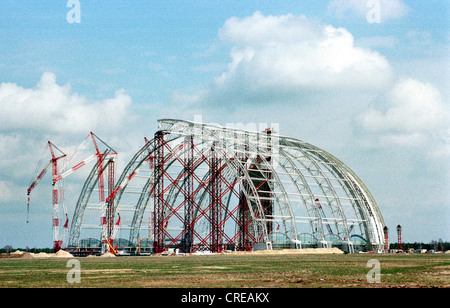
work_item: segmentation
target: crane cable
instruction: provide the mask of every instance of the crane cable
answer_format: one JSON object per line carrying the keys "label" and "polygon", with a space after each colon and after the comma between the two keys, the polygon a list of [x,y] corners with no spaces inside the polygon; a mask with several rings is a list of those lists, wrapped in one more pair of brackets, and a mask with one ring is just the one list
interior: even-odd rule
{"label": "crane cable", "polygon": [[[37,166],[33,174],[33,176],[28,186],[30,187],[35,180],[36,176],[41,169],[42,164],[44,160],[45,154],[47,147],[47,145],[45,145],[41,155]],[[27,215],[26,222],[28,225],[29,221],[29,213],[30,195],[31,191],[28,191],[27,195],[28,199],[27,204]]]}

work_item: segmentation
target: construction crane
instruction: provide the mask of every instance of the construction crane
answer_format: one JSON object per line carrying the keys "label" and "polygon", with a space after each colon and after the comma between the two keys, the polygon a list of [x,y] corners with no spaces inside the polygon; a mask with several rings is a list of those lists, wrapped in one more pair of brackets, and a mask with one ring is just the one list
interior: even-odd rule
{"label": "construction crane", "polygon": [[[31,192],[37,185],[44,176],[50,167],[52,165],[52,189],[53,211],[52,210],[54,251],[56,252],[61,249],[62,245],[68,226],[68,218],[66,212],[66,221],[63,227],[63,233],[60,237],[59,230],[59,218],[58,189],[60,181],[95,159],[97,159],[97,166],[99,193],[99,200],[101,204],[105,205],[105,190],[103,176],[104,171],[103,164],[106,156],[111,155],[118,155],[115,151],[94,134],[91,131],[81,144],[68,160],[65,159],[62,171],[58,168],[58,161],[68,156],[50,142],[47,143],[52,157],[48,163],[32,182],[27,190],[28,199],[27,208],[27,213],[29,212],[30,196]],[[70,161],[74,158],[89,139],[91,139],[95,148],[95,153],[91,155],[67,170],[66,167]],[[97,141],[101,142],[106,148],[105,152],[100,152],[99,146]],[[114,185],[114,175],[108,182],[109,187],[110,186]],[[61,155],[57,156],[54,149],[57,149]],[[37,171],[42,163],[42,158],[38,166]],[[105,211],[103,211],[101,216],[106,216]],[[106,222],[106,217],[100,220]],[[61,195],[64,195],[61,188]],[[27,215],[27,223],[28,221],[28,213]]]}
{"label": "construction crane", "polygon": [[104,245],[105,243],[106,248],[103,249],[105,253],[107,251],[115,255],[118,255],[117,247],[113,247],[113,243],[116,235],[120,227],[120,223],[121,217],[120,219],[120,214],[118,213],[119,218],[114,226],[112,233],[108,236],[107,236],[104,234],[102,235],[104,240]]}
{"label": "construction crane", "polygon": [[[54,244],[54,251],[56,252],[60,249],[62,244],[62,240],[59,235],[59,220],[58,191],[58,185],[56,185],[55,179],[59,176],[58,171],[58,162],[61,159],[66,157],[66,154],[49,141],[47,144],[51,155],[51,159],[44,168],[32,182],[27,190],[27,195],[28,199],[27,206],[27,224],[28,220],[30,200],[30,195],[32,191],[37,185],[47,172],[51,165],[52,168],[52,176],[53,180],[52,189],[52,203],[53,207],[52,214],[53,238]],[[39,166],[42,164],[43,158],[42,156],[39,162],[37,170],[39,170]],[[68,219],[64,225],[67,230],[68,223]],[[60,153],[54,154],[56,149]]]}

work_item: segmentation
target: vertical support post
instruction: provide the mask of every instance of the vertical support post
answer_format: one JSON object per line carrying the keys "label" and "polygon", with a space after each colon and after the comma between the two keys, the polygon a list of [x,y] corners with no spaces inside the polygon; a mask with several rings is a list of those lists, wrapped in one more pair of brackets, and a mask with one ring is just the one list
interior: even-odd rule
{"label": "vertical support post", "polygon": [[[62,242],[59,237],[59,216],[58,193],[58,183],[53,182],[52,195],[52,203],[53,207],[52,214],[52,222],[53,232],[54,246],[53,248],[55,253],[59,251],[61,249],[62,243]],[[54,180],[57,176],[58,174],[57,165],[57,161],[54,157],[52,160],[52,175]]]}
{"label": "vertical support post", "polygon": [[221,196],[221,186],[219,170],[220,170],[220,159],[217,154],[217,144],[215,141],[211,150],[212,151],[210,159],[210,170],[211,174],[210,193],[211,215],[211,252],[222,252],[222,244],[223,240],[222,235],[222,225]]}
{"label": "vertical support post", "polygon": [[401,225],[398,225],[397,227],[398,243],[396,249],[404,251],[404,248],[402,246],[401,241],[402,243],[401,235],[402,229]]}
{"label": "vertical support post", "polygon": [[107,218],[108,204],[105,204],[105,193],[103,167],[103,162],[104,154],[101,154],[99,150],[93,133],[91,132],[90,134],[97,153],[97,174],[98,184],[99,202],[101,205],[101,215],[102,241],[103,244],[102,249],[102,253],[105,253],[110,250],[110,239],[108,233],[108,220]]}
{"label": "vertical support post", "polygon": [[[247,180],[243,179],[244,174],[244,170],[239,170],[239,175],[242,180],[241,183],[239,198],[239,203],[238,218],[239,224],[237,232],[239,233],[238,242],[238,247],[237,247],[239,251],[251,251],[250,233],[249,226],[251,222],[251,217],[249,209],[249,205],[245,195],[244,190],[248,191],[248,185]],[[241,160],[243,168],[247,168],[246,164],[248,159],[248,145],[245,143],[248,143],[248,137],[246,134],[245,139],[244,152]]]}
{"label": "vertical support post", "polygon": [[[271,182],[273,176],[271,170],[272,170],[271,166],[262,166],[262,171],[265,175],[268,181],[262,186],[264,192],[259,193],[261,196],[267,198],[267,199],[263,201],[264,214],[267,219],[267,231],[269,235],[273,233],[273,209],[272,192],[271,194],[272,188],[272,180]],[[268,128],[266,131],[266,150],[267,152],[265,156],[265,160],[268,164],[272,164],[272,150],[271,139],[272,131]]]}
{"label": "vertical support post", "polygon": [[54,246],[53,248],[55,253],[59,251],[61,248],[62,244],[60,239],[59,238],[59,220],[58,213],[59,215],[58,200],[58,190],[56,186],[58,184],[54,184],[52,194],[52,201],[53,205],[52,216],[53,237],[54,241]]}
{"label": "vertical support post", "polygon": [[52,166],[52,177],[53,181],[52,186],[52,203],[53,207],[52,212],[53,239],[54,243],[54,251],[55,253],[61,249],[62,245],[62,240],[59,234],[59,219],[58,188],[58,184],[56,179],[59,175],[58,174],[58,168],[57,164],[58,160],[66,156],[65,154],[64,154],[56,158],[52,143],[48,140],[48,146],[51,153],[52,158],[50,162]]}
{"label": "vertical support post", "polygon": [[194,211],[193,180],[194,168],[193,164],[194,158],[194,150],[193,135],[185,136],[185,146],[186,148],[184,160],[185,165],[184,176],[184,193],[185,201],[184,206],[185,206],[184,235],[183,248],[186,253],[191,253],[193,244],[194,225],[193,221]]}
{"label": "vertical support post", "polygon": [[98,156],[97,154],[97,163],[98,169],[97,167],[98,178],[99,198],[99,202],[101,203],[105,202],[105,189],[104,185],[103,168],[103,154],[99,154]]}
{"label": "vertical support post", "polygon": [[384,252],[387,253],[389,252],[389,243],[388,232],[388,228],[386,225],[383,230],[384,230]]}
{"label": "vertical support post", "polygon": [[103,170],[104,172],[103,165],[103,156],[98,154],[97,159],[97,177],[98,185],[99,199],[99,203],[101,206],[101,212],[100,219],[101,229],[102,255],[110,250],[109,242],[108,221],[108,213],[109,201],[107,204],[105,201],[104,185]]}
{"label": "vertical support post", "polygon": [[249,211],[247,199],[241,189],[239,201],[239,209],[238,216],[239,226],[238,230],[239,234],[238,243],[238,251],[251,251],[251,246],[249,236],[250,213]]}
{"label": "vertical support post", "polygon": [[[107,206],[106,216],[107,224],[107,239],[109,243],[108,247],[114,247],[113,243],[114,219],[115,215],[114,206],[114,198],[112,198],[108,201]],[[114,189],[115,173],[114,175],[115,164],[113,159],[112,158],[109,160],[108,171],[108,196],[112,195]]]}
{"label": "vertical support post", "polygon": [[155,134],[155,152],[154,175],[154,186],[155,184],[154,203],[155,208],[154,211],[154,236],[153,247],[154,253],[161,253],[164,248],[164,230],[165,228],[164,219],[165,206],[164,193],[164,134],[162,131],[157,131]]}

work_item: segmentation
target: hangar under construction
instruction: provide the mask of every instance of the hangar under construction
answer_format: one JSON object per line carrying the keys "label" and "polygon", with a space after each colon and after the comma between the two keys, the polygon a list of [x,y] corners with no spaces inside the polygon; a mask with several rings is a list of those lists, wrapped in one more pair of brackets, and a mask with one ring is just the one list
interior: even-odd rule
{"label": "hangar under construction", "polygon": [[[90,156],[72,167],[68,167],[77,151],[69,157],[50,142],[48,146],[52,158],[33,179],[28,190],[28,196],[48,170],[52,168],[53,238],[55,251],[63,248],[73,253],[99,253],[116,249],[130,254],[161,253],[171,248],[188,254],[201,251],[216,252],[227,250],[247,251],[261,249],[336,247],[348,252],[385,249],[384,219],[369,190],[353,171],[331,154],[310,144],[293,138],[280,136],[269,128],[261,133],[181,120],[163,119],[158,121],[158,129],[151,140],[146,140],[116,180],[117,152],[91,132],[82,144],[92,141],[95,149]],[[96,162],[85,181],[78,199],[70,214],[61,203],[62,189],[60,185],[66,177],[92,161]]]}

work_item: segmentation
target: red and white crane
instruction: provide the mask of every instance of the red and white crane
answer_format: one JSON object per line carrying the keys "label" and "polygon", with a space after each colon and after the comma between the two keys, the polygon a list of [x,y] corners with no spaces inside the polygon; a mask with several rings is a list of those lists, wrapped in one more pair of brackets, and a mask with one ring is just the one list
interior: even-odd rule
{"label": "red and white crane", "polygon": [[[28,201],[27,206],[27,212],[29,212],[30,196],[31,192],[37,185],[47,172],[51,165],[52,168],[52,176],[53,180],[52,189],[52,225],[53,231],[54,251],[56,252],[60,249],[62,244],[62,240],[59,234],[59,220],[58,185],[54,185],[56,184],[55,180],[59,175],[58,163],[61,159],[66,157],[66,154],[64,153],[48,140],[48,147],[50,151],[51,157],[50,161],[32,182],[27,190]],[[63,227],[67,229],[68,223],[68,218]],[[54,153],[56,149],[59,152],[58,155]],[[38,166],[42,163],[42,158],[41,160]],[[27,221],[28,223],[28,216]]]}
{"label": "red and white crane", "polygon": [[108,251],[113,254],[117,255],[117,247],[113,247],[114,240],[120,228],[120,224],[121,218],[119,212],[118,215],[118,219],[116,223],[112,227],[111,225],[112,229],[107,232],[111,231],[111,233],[107,235],[103,234],[104,244],[106,247],[103,248],[104,252]]}
{"label": "red and white crane", "polygon": [[[67,161],[66,157],[68,157],[60,150],[50,142],[47,143],[52,157],[49,162],[45,167],[32,182],[27,190],[28,200],[27,208],[29,211],[30,196],[31,192],[37,185],[44,176],[50,167],[52,165],[52,194],[53,206],[52,217],[53,233],[54,251],[56,252],[61,249],[64,238],[68,228],[68,218],[66,213],[66,221],[63,227],[63,232],[61,236],[59,233],[59,206],[58,199],[59,189],[62,196],[63,194],[63,189],[59,187],[59,183],[65,178],[90,162],[95,159],[97,159],[97,166],[99,193],[99,198],[100,204],[105,204],[104,170],[103,166],[106,156],[114,156],[110,159],[115,159],[116,152],[93,133],[91,131],[75,152],[71,156]],[[78,153],[78,152],[84,145],[88,139],[91,139],[95,148],[95,153],[89,156],[66,171],[65,169],[67,165]],[[102,153],[99,148],[97,140],[104,144],[106,146],[106,150]],[[63,158],[66,158],[61,172],[58,166],[58,161]],[[114,175],[108,182],[108,186],[114,185]],[[106,222],[106,217],[101,217],[101,222]],[[57,149],[61,155],[57,156],[54,149]],[[102,216],[106,216],[104,211],[102,211]]]}

